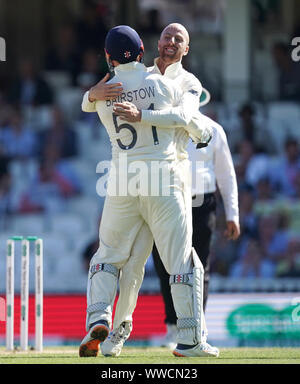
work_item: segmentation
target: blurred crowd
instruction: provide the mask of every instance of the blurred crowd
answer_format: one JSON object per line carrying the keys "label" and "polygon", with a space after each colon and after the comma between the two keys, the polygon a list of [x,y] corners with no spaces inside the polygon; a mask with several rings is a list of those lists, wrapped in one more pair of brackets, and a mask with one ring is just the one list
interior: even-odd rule
{"label": "blurred crowd", "polygon": [[[300,152],[299,139],[295,136],[285,136],[282,142],[276,143],[276,132],[266,125],[262,126],[255,122],[256,109],[250,104],[245,104],[238,110],[238,125],[234,127],[227,127],[227,135],[234,161],[239,191],[239,201],[241,236],[237,242],[227,242],[222,233],[225,221],[224,212],[220,203],[218,229],[214,240],[213,253],[213,271],[223,276],[242,278],[251,278],[300,277]],[[299,122],[295,121],[296,133]]]}
{"label": "blurred crowd", "polygon": [[[79,90],[79,95],[104,76],[107,70],[103,52],[104,38],[109,27],[104,22],[107,9],[87,5],[80,20],[64,25],[58,30],[57,39],[53,45],[49,44],[42,64],[38,69],[30,58],[24,57],[19,61],[16,76],[4,89],[0,89],[0,212],[1,224],[5,229],[5,219],[13,215],[24,215],[34,213],[63,212],[66,201],[84,194],[83,182],[74,164],[74,160],[85,160],[80,150],[80,138],[74,126],[78,121],[86,125],[91,131],[91,139],[98,144],[103,139],[96,115],[80,113],[80,96],[71,108],[67,101],[57,97],[57,89],[50,80],[49,73],[65,73],[69,78],[72,89]],[[240,105],[235,111],[235,120],[225,120],[219,110],[227,109],[221,102],[215,107],[213,101],[208,113],[224,127],[232,153],[236,171],[239,189],[241,236],[237,242],[227,241],[223,235],[225,220],[223,207],[219,196],[217,231],[213,239],[212,273],[222,276],[251,278],[256,277],[300,277],[300,156],[299,135],[283,134],[278,139],[276,130],[263,120],[259,121],[255,103]],[[279,44],[274,47],[273,55],[279,71],[280,91],[279,99],[291,102],[299,109],[300,91],[300,73],[289,60],[286,46]],[[19,188],[17,194],[14,189],[17,184],[11,165],[17,163],[23,168],[25,175],[28,170],[26,188]],[[160,29],[155,11],[141,30],[141,34],[157,33]],[[45,106],[47,111],[46,124],[37,111],[43,111]],[[295,129],[299,131],[299,120],[294,120]],[[85,257],[90,257],[90,253],[86,250]],[[90,248],[94,250],[96,245],[92,244]],[[27,164],[35,164],[32,168]]]}
{"label": "blurred crowd", "polygon": [[[67,118],[64,108],[58,101],[55,87],[45,74],[53,73],[66,75],[65,79],[70,79],[70,86],[85,90],[104,76],[107,71],[103,53],[104,40],[107,30],[103,20],[106,10],[87,3],[83,10],[82,18],[71,23],[62,25],[57,32],[57,37],[53,44],[49,43],[42,65],[37,66],[32,57],[23,57],[18,61],[17,72],[10,82],[4,89],[0,89],[0,216],[14,212],[23,213],[42,211],[49,209],[61,209],[65,200],[80,193],[80,180],[69,160],[78,156],[78,138],[73,127],[74,119]],[[38,164],[31,177],[29,188],[16,199],[12,199],[10,163],[18,161],[25,167],[31,160],[35,160]],[[46,106],[47,118],[46,124],[39,121],[40,115],[35,112],[43,110]],[[78,110],[75,114],[80,115],[80,105],[77,104]],[[89,121],[90,117],[79,116]]]}

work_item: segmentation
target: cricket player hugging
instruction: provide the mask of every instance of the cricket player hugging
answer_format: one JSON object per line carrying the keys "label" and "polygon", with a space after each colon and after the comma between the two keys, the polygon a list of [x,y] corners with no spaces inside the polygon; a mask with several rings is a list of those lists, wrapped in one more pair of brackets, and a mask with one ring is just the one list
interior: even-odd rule
{"label": "cricket player hugging", "polygon": [[[137,33],[128,26],[118,26],[109,31],[105,41],[106,57],[109,65],[113,67],[116,76],[108,82],[123,82],[123,92],[116,100],[90,101],[88,91],[84,96],[83,109],[88,112],[97,112],[109,135],[112,147],[112,164],[99,233],[100,246],[90,262],[87,293],[87,334],[80,344],[79,356],[97,356],[99,349],[99,343],[105,340],[108,335],[112,321],[112,309],[116,293],[119,272],[132,256],[138,258],[135,242],[137,238],[149,238],[146,233],[149,228],[155,241],[164,265],[171,277],[171,290],[178,321],[178,344],[173,354],[180,356],[180,350],[188,350],[190,356],[218,355],[218,351],[207,352],[208,344],[204,342],[205,330],[202,307],[203,281],[203,271],[202,264],[192,248],[192,226],[191,207],[186,198],[186,182],[182,180],[182,174],[177,168],[177,155],[175,135],[177,127],[185,127],[194,139],[200,141],[203,132],[199,126],[190,124],[192,116],[181,109],[182,93],[171,80],[156,74],[149,74],[141,61],[143,53],[143,46]],[[143,122],[126,124],[115,114],[114,103],[126,101],[134,103],[139,110],[147,110],[158,117],[159,125]],[[158,173],[152,169],[158,162],[164,176],[159,179],[153,194],[153,186],[157,181],[157,177],[153,182],[153,176]],[[162,121],[164,112],[173,117],[171,125],[165,127]],[[129,174],[134,168],[142,170],[129,181]],[[144,244],[149,255],[152,248],[152,238]]]}

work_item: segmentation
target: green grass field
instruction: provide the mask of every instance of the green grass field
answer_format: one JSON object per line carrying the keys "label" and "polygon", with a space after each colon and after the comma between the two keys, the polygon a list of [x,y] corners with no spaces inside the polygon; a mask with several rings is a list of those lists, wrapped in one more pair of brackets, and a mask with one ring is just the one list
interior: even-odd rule
{"label": "green grass field", "polygon": [[241,348],[221,349],[219,358],[177,358],[172,355],[170,351],[164,348],[155,348],[151,347],[143,348],[125,347],[121,355],[117,358],[107,358],[100,355],[95,358],[78,358],[78,347],[49,347],[45,348],[43,353],[38,353],[34,351],[24,352],[17,351],[12,353],[8,352],[2,347],[0,350],[0,364],[300,364],[300,348]]}

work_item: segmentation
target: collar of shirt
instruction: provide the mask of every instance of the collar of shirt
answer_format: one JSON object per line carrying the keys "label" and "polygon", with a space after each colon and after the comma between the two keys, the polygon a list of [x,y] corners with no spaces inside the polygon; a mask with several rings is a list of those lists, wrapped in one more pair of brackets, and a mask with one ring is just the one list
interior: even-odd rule
{"label": "collar of shirt", "polygon": [[[166,68],[165,73],[164,75],[171,79],[175,79],[178,75],[180,75],[183,69],[181,62],[182,61],[179,61],[172,64],[171,64]],[[157,60],[160,58],[156,58],[154,61],[154,64],[155,72],[162,74],[161,73],[157,65]]]}
{"label": "collar of shirt", "polygon": [[119,74],[121,72],[136,70],[141,71],[146,71],[146,69],[145,65],[136,61],[135,61],[128,63],[119,65],[114,68],[115,74]]}

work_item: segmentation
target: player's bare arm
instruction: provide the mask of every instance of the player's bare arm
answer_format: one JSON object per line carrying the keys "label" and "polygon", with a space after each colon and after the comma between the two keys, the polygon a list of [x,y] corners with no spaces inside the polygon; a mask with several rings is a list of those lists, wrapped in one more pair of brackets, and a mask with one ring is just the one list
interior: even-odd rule
{"label": "player's bare arm", "polygon": [[99,100],[110,100],[115,98],[121,94],[123,90],[121,82],[106,84],[109,79],[109,74],[106,74],[104,78],[100,80],[97,84],[90,89],[88,98],[90,102],[93,102]]}

